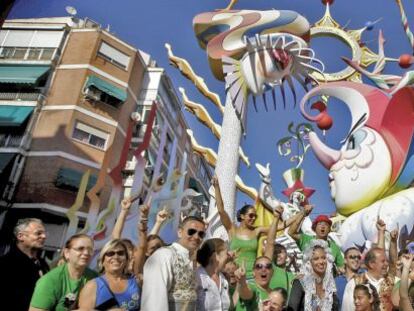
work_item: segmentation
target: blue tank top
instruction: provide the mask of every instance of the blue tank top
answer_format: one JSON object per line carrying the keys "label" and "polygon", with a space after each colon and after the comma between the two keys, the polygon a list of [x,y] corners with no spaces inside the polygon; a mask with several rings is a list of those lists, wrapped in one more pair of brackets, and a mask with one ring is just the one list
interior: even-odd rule
{"label": "blue tank top", "polygon": [[100,276],[95,279],[97,287],[96,294],[96,301],[95,305],[98,306],[109,300],[114,297],[118,303],[119,307],[129,311],[138,311],[140,308],[140,289],[134,277],[128,278],[128,285],[125,291],[121,293],[111,293],[107,281],[104,276]]}

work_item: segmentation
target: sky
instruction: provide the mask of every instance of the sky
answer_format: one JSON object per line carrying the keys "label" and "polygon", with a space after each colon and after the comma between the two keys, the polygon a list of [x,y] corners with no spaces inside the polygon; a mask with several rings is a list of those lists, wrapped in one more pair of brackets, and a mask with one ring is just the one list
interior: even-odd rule
{"label": "sky", "polygon": [[[164,43],[171,43],[174,54],[188,60],[196,73],[204,78],[209,88],[220,96],[222,103],[225,102],[224,84],[214,78],[208,65],[206,54],[197,43],[192,26],[193,17],[200,13],[225,8],[229,2],[222,0],[85,0],[17,0],[8,18],[34,18],[67,16],[65,6],[74,6],[77,10],[77,16],[81,18],[87,17],[99,23],[105,28],[109,25],[110,31],[124,41],[149,54],[169,75],[179,96],[178,87],[184,87],[190,99],[204,105],[214,120],[220,124],[222,119],[218,109],[198,92],[195,87],[174,68],[170,67]],[[285,200],[281,192],[286,186],[282,178],[283,172],[295,165],[286,158],[279,155],[276,144],[279,139],[288,135],[287,127],[290,122],[297,124],[305,121],[301,115],[298,107],[294,108],[292,98],[289,94],[285,110],[281,104],[281,98],[277,98],[278,106],[276,112],[272,107],[270,94],[268,94],[269,112],[265,111],[262,100],[258,99],[258,112],[249,104],[247,127],[247,136],[242,139],[242,147],[253,165],[249,169],[241,162],[239,174],[247,185],[258,188],[260,184],[260,177],[253,163],[270,163],[273,189],[276,196]],[[401,24],[399,10],[395,0],[336,0],[331,7],[331,15],[340,24],[350,29],[361,29],[370,21],[380,20],[372,30],[363,32],[362,40],[374,53],[378,51],[377,39],[379,30],[382,29],[386,40],[385,53],[388,57],[396,58],[405,53],[413,53]],[[309,150],[302,166],[305,171],[304,184],[317,190],[310,200],[315,206],[313,214],[332,214],[335,210],[335,206],[330,197],[328,173]],[[239,0],[233,9],[271,10],[269,9],[293,10],[306,17],[311,25],[320,19],[325,11],[325,7],[320,0]],[[351,57],[351,52],[347,46],[339,40],[331,38],[313,38],[310,43],[317,56],[326,66],[326,72],[338,71],[346,67],[340,56]],[[346,135],[350,126],[350,115],[345,107],[334,101],[328,108],[333,120],[333,126],[322,138],[330,147],[339,148],[340,142]],[[199,143],[218,151],[218,142],[211,132],[203,126],[189,112],[183,112]],[[414,0],[402,0],[411,28],[414,29]],[[398,74],[403,72],[396,63],[388,63],[384,72]],[[245,203],[251,203],[251,199],[243,194],[237,193],[238,208]],[[297,87],[297,92],[299,100],[305,93]]]}

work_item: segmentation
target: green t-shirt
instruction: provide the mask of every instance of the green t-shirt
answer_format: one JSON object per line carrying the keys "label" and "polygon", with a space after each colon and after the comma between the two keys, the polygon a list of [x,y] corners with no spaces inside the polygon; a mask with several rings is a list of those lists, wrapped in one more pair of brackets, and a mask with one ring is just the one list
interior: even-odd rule
{"label": "green t-shirt", "polygon": [[253,291],[253,297],[249,300],[244,300],[240,298],[236,306],[236,311],[257,311],[259,306],[259,303],[264,300],[268,298],[268,292],[267,292],[256,284],[255,282],[250,282],[252,283],[248,283],[249,288]]}
{"label": "green t-shirt", "polygon": [[70,279],[68,271],[67,265],[66,263],[53,269],[38,280],[31,300],[30,306],[33,307],[46,310],[64,311],[71,310],[77,306],[78,294],[86,282],[98,276],[96,272],[87,268],[81,278],[77,280]]}
{"label": "green t-shirt", "polygon": [[295,277],[295,274],[291,272],[285,270],[273,264],[273,273],[269,286],[272,290],[278,287],[280,287],[286,289],[289,296],[292,284],[292,283]]}
{"label": "green t-shirt", "polygon": [[[344,265],[344,258],[340,249],[338,245],[332,240],[331,241],[328,237],[328,241],[331,252],[334,258],[335,264],[338,267],[343,267]],[[306,247],[312,240],[316,239],[316,237],[314,236],[307,235],[302,233],[298,242],[297,243],[300,250],[303,251]]]}

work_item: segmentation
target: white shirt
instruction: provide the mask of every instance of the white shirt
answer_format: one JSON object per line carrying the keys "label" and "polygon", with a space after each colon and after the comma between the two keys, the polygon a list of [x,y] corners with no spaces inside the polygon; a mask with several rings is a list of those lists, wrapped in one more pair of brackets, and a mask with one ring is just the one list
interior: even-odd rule
{"label": "white shirt", "polygon": [[[356,285],[355,280],[355,278],[352,278],[347,284],[344,291],[344,294],[342,302],[342,306],[341,310],[344,311],[353,311],[355,310],[354,299],[354,290]],[[368,273],[364,273],[369,283],[374,286],[377,291],[378,294],[379,292],[381,283],[383,280],[383,278],[377,280],[371,277],[370,277]]]}
{"label": "white shirt", "polygon": [[197,270],[197,311],[227,311],[230,307],[230,303],[229,288],[228,283],[224,276],[220,272],[219,277],[219,286],[214,282],[203,267],[199,267]]}
{"label": "white shirt", "polygon": [[[143,281],[143,287],[141,301],[141,310],[146,311],[165,311],[169,310],[169,292],[173,284],[173,262],[175,255],[171,249],[167,247],[163,247],[154,252],[147,260],[144,266]],[[193,262],[189,256],[189,251],[178,243],[173,243],[172,246],[176,252],[184,257],[186,261],[185,263],[188,268],[189,269],[193,270]]]}

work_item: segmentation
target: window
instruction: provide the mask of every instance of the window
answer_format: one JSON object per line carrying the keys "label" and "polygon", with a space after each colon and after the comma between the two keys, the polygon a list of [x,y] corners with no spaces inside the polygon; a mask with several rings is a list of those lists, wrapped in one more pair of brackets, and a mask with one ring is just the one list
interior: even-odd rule
{"label": "window", "polygon": [[86,90],[85,93],[86,97],[95,101],[99,101],[114,107],[117,108],[123,102],[118,99],[104,92],[93,86],[89,86]]}
{"label": "window", "polygon": [[0,33],[0,45],[4,47],[28,47],[51,48],[55,48],[59,47],[63,37],[64,31],[30,30],[2,30]]}
{"label": "window", "polygon": [[98,51],[98,55],[104,58],[114,64],[124,69],[127,69],[129,64],[130,58],[131,57],[127,55],[116,49],[108,44],[104,42],[102,42],[100,47]]}
{"label": "window", "polygon": [[109,133],[104,132],[95,128],[89,126],[83,123],[76,122],[72,137],[74,139],[81,142],[91,145],[100,149],[105,150],[109,137]]}
{"label": "window", "polygon": [[55,54],[56,50],[61,44],[64,32],[62,31],[34,30],[0,30],[0,58],[13,59],[40,60],[51,60]]}

